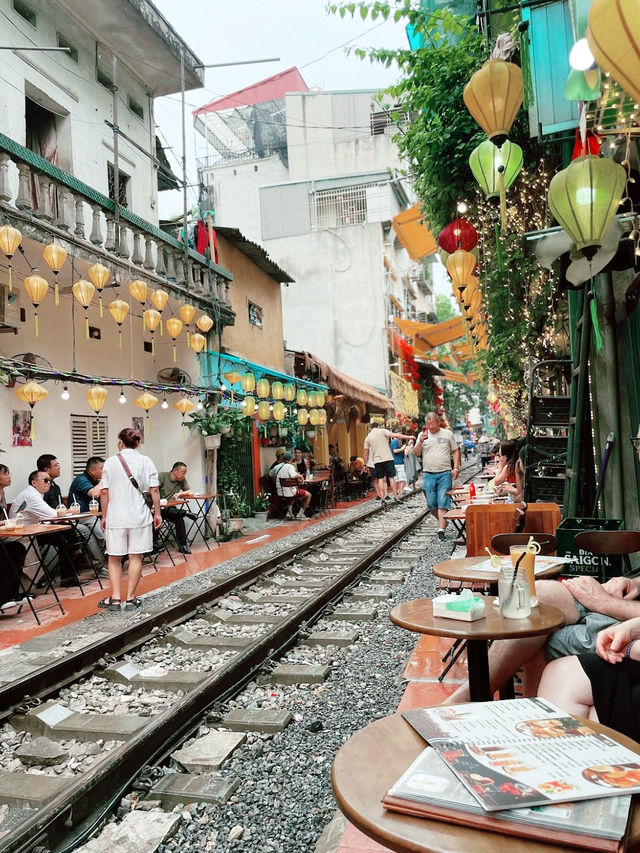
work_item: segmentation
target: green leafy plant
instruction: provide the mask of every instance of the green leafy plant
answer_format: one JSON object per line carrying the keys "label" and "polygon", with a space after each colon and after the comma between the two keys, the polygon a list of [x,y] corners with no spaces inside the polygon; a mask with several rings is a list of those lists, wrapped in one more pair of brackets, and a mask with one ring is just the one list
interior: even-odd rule
{"label": "green leafy plant", "polygon": [[253,503],[254,503],[254,511],[259,512],[263,512],[267,510],[269,506],[270,502],[269,496],[264,493],[260,493],[255,496]]}
{"label": "green leafy plant", "polygon": [[231,491],[226,497],[226,504],[230,517],[249,517],[252,513],[251,507],[247,499],[241,495]]}
{"label": "green leafy plant", "polygon": [[229,427],[233,427],[244,419],[240,410],[224,407],[215,411],[211,408],[206,408],[199,412],[194,412],[190,414],[190,419],[185,421],[185,425],[190,429],[196,431],[205,436],[210,435],[216,435],[221,433]]}

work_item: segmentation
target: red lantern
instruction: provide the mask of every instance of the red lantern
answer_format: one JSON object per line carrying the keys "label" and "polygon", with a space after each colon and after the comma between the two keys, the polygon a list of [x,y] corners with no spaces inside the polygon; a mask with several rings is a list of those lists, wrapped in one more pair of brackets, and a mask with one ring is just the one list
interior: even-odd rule
{"label": "red lantern", "polygon": [[577,127],[575,135],[575,142],[573,151],[571,156],[571,160],[588,155],[598,155],[602,142],[602,137],[597,136],[592,130],[586,130],[585,142],[583,146],[580,129]]}
{"label": "red lantern", "polygon": [[451,254],[458,249],[462,249],[469,252],[475,248],[478,242],[478,234],[474,226],[468,221],[462,217],[457,217],[438,234],[438,245],[446,252]]}

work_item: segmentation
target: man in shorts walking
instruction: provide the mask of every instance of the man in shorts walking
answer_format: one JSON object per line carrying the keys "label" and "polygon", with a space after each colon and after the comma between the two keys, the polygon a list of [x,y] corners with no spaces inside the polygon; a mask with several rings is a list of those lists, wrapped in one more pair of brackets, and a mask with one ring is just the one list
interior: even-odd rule
{"label": "man in shorts walking", "polygon": [[[451,507],[451,498],[448,494],[452,487],[453,479],[457,478],[460,468],[460,450],[451,431],[440,426],[440,419],[436,412],[429,412],[426,417],[424,427],[416,443],[414,450],[415,456],[422,454],[423,488],[429,509],[438,519],[438,538],[443,542],[447,523],[446,513]],[[453,457],[453,472],[451,463]]]}
{"label": "man in shorts walking", "polygon": [[388,495],[387,484],[387,478],[394,500],[397,500],[396,479],[396,470],[389,442],[392,439],[409,440],[411,436],[393,432],[383,427],[374,426],[370,431],[364,442],[365,462],[369,467],[372,460],[374,464],[374,487],[378,498],[383,502],[392,500]]}

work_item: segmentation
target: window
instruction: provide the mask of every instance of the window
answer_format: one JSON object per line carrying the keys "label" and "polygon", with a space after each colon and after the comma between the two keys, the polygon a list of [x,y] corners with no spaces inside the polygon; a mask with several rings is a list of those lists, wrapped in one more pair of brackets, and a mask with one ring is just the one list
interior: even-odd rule
{"label": "window", "polygon": [[[119,202],[121,206],[128,207],[128,190],[130,177],[120,170],[119,171]],[[108,172],[108,195],[111,200],[115,200],[114,179],[114,168],[112,164],[108,162],[107,166]]]}
{"label": "window", "polygon": [[57,42],[59,47],[68,48],[67,56],[76,63],[78,63],[78,52],[77,48],[72,45],[61,33],[57,33]]}
{"label": "window", "polygon": [[262,328],[263,326],[263,309],[259,306],[249,301],[248,306],[248,317],[250,325],[253,325]]}
{"label": "window", "polygon": [[366,188],[362,185],[325,190],[320,190],[315,193],[315,227],[320,228],[326,228],[358,224],[366,222],[367,207]]}
{"label": "window", "polygon": [[107,457],[108,435],[108,418],[103,416],[70,415],[72,451],[72,460],[73,478],[85,470],[87,459],[93,456]]}
{"label": "window", "polygon": [[16,13],[18,14],[28,22],[35,27],[36,25],[36,12],[21,0],[13,0],[13,7]]}
{"label": "window", "polygon": [[130,110],[142,120],[144,120],[144,110],[142,106],[133,98],[129,94],[128,99],[128,105]]}
{"label": "window", "polygon": [[96,73],[97,80],[99,83],[110,91],[112,91],[114,86],[113,80],[111,78],[107,73],[100,68],[97,68]]}

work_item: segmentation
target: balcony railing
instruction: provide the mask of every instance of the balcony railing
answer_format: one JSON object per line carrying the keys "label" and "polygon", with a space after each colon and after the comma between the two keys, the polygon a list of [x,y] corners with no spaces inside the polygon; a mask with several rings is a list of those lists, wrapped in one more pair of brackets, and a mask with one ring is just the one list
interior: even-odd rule
{"label": "balcony railing", "polygon": [[40,242],[49,242],[52,235],[75,244],[77,256],[93,263],[97,256],[129,278],[140,276],[204,307],[211,304],[218,310],[222,325],[233,325],[235,315],[231,307],[230,284],[233,277],[230,272],[189,248],[186,264],[184,244],[120,205],[118,228],[116,221],[114,201],[0,133],[0,210],[27,236]]}

